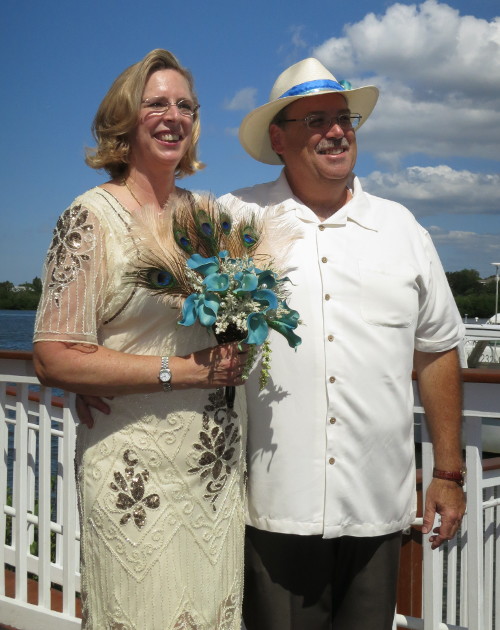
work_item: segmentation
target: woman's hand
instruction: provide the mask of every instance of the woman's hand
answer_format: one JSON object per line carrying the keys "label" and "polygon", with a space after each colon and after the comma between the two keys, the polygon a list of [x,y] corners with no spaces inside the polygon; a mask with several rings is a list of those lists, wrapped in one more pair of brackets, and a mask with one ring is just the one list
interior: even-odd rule
{"label": "woman's hand", "polygon": [[198,351],[184,357],[170,357],[170,365],[172,376],[172,389],[200,388],[214,388],[226,386],[235,386],[243,384],[242,375],[248,354],[248,347],[240,342],[232,342]]}
{"label": "woman's hand", "polygon": [[[89,428],[94,427],[94,418],[92,414],[92,407],[109,416],[111,410],[109,404],[107,404],[103,398],[96,396],[77,394],[75,400],[75,406],[78,418],[80,423],[85,425]],[[113,399],[111,397],[107,399]]]}

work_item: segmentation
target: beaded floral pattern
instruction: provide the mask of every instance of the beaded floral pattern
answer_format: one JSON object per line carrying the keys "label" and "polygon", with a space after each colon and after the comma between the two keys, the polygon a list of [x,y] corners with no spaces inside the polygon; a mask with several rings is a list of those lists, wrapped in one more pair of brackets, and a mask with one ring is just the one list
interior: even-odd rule
{"label": "beaded floral pattern", "polygon": [[138,462],[132,451],[128,450],[124,454],[123,459],[126,465],[124,474],[118,471],[114,472],[114,481],[110,485],[111,489],[118,493],[116,504],[117,508],[125,512],[120,520],[120,525],[125,525],[129,520],[133,518],[135,525],[141,530],[146,523],[147,515],[145,508],[156,509],[160,506],[160,498],[158,494],[151,494],[145,497],[145,485],[149,478],[149,472],[146,470],[136,473],[134,467]]}
{"label": "beaded floral pattern", "polygon": [[198,624],[196,624],[189,612],[184,612],[177,620],[174,627],[174,630],[198,630],[199,628]]}
{"label": "beaded floral pattern", "polygon": [[[231,593],[219,606],[217,617],[217,630],[235,630],[236,609],[241,603],[240,598],[235,593]],[[211,630],[212,626],[208,627],[198,616],[194,611],[185,610],[177,618],[173,630]]]}
{"label": "beaded floral pattern", "polygon": [[77,276],[82,267],[82,262],[90,260],[89,254],[95,247],[96,240],[94,232],[94,225],[88,222],[88,211],[77,205],[66,210],[58,220],[53,233],[53,237],[47,258],[47,264],[54,262],[53,268],[48,286],[53,292],[54,300],[59,307],[61,293]]}
{"label": "beaded floral pattern", "polygon": [[214,393],[209,395],[209,404],[205,406],[202,419],[202,430],[199,434],[199,441],[192,446],[198,452],[196,465],[187,470],[189,474],[198,474],[202,480],[208,479],[204,499],[212,503],[212,509],[216,512],[216,501],[227,482],[228,478],[237,462],[238,451],[235,447],[241,438],[238,425],[234,421],[238,416],[233,410],[227,408],[223,389],[219,389]]}

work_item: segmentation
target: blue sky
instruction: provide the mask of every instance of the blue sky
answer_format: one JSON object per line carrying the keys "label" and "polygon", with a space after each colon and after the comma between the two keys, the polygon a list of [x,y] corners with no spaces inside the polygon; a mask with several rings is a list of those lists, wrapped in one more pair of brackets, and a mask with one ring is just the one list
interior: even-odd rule
{"label": "blue sky", "polygon": [[495,272],[490,263],[500,260],[500,6],[497,0],[428,0],[420,3],[361,0],[355,3],[331,0],[310,4],[298,0],[238,2],[234,0],[175,2],[116,0],[31,0],[3,0],[0,17],[1,142],[0,281],[26,282],[39,274],[56,219],[79,193],[106,180],[104,175],[83,164],[84,147],[93,145],[89,127],[99,103],[117,74],[156,47],[169,48],[193,72],[200,101],[202,126],[201,158],[208,167],[181,184],[193,190],[209,190],[217,194],[277,177],[281,168],[255,162],[240,147],[237,136],[238,125],[249,110],[267,101],[275,77],[286,67],[308,56],[317,56],[338,79],[348,79],[354,87],[375,83],[382,92],[374,113],[358,134],[359,156],[356,172],[369,192],[405,203],[431,233],[447,271],[475,267],[484,278]]}

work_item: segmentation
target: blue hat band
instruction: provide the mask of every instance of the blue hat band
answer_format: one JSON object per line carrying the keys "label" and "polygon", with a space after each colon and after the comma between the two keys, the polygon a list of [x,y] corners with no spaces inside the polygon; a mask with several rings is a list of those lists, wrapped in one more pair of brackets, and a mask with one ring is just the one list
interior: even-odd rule
{"label": "blue hat band", "polygon": [[326,80],[316,80],[303,83],[293,87],[289,90],[282,94],[279,99],[291,96],[297,96],[312,93],[326,89],[333,89],[337,91],[345,91],[345,88],[339,83],[335,81],[324,79]]}

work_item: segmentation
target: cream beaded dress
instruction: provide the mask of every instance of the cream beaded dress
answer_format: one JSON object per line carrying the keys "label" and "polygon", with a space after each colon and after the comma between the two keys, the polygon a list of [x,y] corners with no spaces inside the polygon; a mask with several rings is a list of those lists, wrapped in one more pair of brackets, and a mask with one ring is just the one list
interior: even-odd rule
{"label": "cream beaded dress", "polygon": [[[128,395],[113,398],[109,417],[94,411],[95,428],[77,427],[76,468],[81,522],[83,629],[93,630],[240,630],[244,523],[245,411],[239,388],[234,411],[226,410],[223,391],[194,389],[146,395]],[[155,355],[183,355],[215,344],[203,328],[177,326],[178,310],[164,305],[144,290],[122,280],[127,262],[129,214],[109,192],[96,187],[76,199],[58,221],[46,260],[44,290],[35,325],[35,341],[66,341],[101,345],[132,354]]]}

